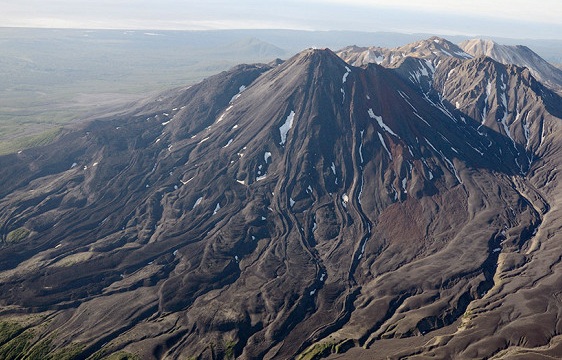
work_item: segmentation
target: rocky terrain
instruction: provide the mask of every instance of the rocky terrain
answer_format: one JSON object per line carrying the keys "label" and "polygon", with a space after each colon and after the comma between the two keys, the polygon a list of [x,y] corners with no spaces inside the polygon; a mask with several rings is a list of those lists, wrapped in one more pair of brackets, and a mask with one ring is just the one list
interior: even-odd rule
{"label": "rocky terrain", "polygon": [[0,358],[280,359],[351,358],[457,358],[548,358],[562,355],[561,324],[562,245],[559,241],[561,186],[556,177],[562,161],[562,98],[535,78],[529,69],[470,55],[444,39],[434,38],[387,52],[347,48],[337,54],[327,49],[308,49],[283,62],[266,65],[241,65],[188,88],[173,89],[122,112],[69,128],[51,145],[0,157]]}
{"label": "rocky terrain", "polygon": [[505,64],[512,64],[528,68],[534,77],[560,94],[562,93],[562,70],[547,62],[526,46],[513,46],[501,45],[491,40],[473,39],[462,42],[460,46],[466,52],[474,56],[486,56]]}

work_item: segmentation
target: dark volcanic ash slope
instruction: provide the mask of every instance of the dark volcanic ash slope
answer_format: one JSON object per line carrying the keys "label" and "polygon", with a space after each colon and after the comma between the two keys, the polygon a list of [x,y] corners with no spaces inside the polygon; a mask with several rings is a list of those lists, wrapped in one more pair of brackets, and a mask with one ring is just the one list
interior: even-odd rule
{"label": "dark volcanic ash slope", "polygon": [[80,358],[97,358],[123,350],[147,358],[292,358],[301,354],[312,357],[336,349],[364,346],[371,359],[389,356],[488,357],[504,349],[516,352],[553,341],[560,332],[555,321],[540,321],[527,333],[527,325],[544,314],[555,320],[559,303],[552,290],[560,277],[556,269],[556,167],[559,157],[560,98],[534,80],[527,70],[503,65],[486,58],[427,60],[406,57],[392,70],[373,64],[363,68],[352,67],[328,50],[307,50],[278,66],[240,66],[187,89],[175,90],[116,119],[101,119],[69,133],[50,146],[0,158],[1,174],[0,224],[3,243],[0,255],[0,300],[4,321],[19,322],[23,328],[1,341],[0,354],[27,340],[25,351],[77,351]]}

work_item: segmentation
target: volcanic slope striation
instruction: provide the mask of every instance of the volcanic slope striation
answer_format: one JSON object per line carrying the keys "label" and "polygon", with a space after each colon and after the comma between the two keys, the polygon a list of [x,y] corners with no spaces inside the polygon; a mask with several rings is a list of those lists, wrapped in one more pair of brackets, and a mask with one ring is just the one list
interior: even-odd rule
{"label": "volcanic slope striation", "polygon": [[476,358],[556,353],[559,342],[560,283],[559,186],[556,168],[561,165],[561,98],[537,81],[527,69],[471,56],[418,58],[406,55],[390,69],[374,64],[354,68],[329,50],[308,49],[279,65],[241,65],[188,88],[170,91],[119,116],[103,118],[68,131],[54,144],[0,157],[0,237],[0,284],[1,324],[18,329],[0,338],[0,355],[71,352],[81,359],[132,353],[144,359],[214,358],[268,359],[313,358],[347,350],[344,357],[391,358]]}
{"label": "volcanic slope striation", "polygon": [[491,40],[473,39],[462,42],[460,46],[466,52],[474,56],[487,56],[499,62],[506,64],[512,64],[529,68],[534,77],[560,94],[562,93],[562,71],[546,61],[526,46],[519,45],[513,46],[501,45]]}

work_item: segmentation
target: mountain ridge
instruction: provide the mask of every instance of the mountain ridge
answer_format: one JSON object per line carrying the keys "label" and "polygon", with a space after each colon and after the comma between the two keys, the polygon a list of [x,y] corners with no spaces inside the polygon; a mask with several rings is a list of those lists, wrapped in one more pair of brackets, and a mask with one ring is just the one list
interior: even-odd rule
{"label": "mountain ridge", "polygon": [[[513,315],[531,303],[506,289],[528,286],[556,261],[540,246],[555,246],[549,235],[557,225],[557,185],[554,169],[559,161],[560,97],[536,81],[529,71],[481,57],[442,58],[429,51],[430,60],[403,56],[389,68],[374,64],[352,67],[329,49],[307,49],[278,65],[241,65],[191,87],[173,90],[123,114],[86,124],[63,135],[59,141],[49,146],[0,157],[3,173],[0,218],[4,251],[0,252],[2,316],[24,319],[29,310],[50,319],[40,336],[55,334],[53,349],[63,349],[71,343],[82,345],[81,358],[127,351],[153,359],[195,356],[202,358],[288,358],[320,355],[325,348],[366,348],[367,354],[394,358],[420,355],[464,358],[489,356],[527,341],[533,346],[548,343],[555,336],[533,336],[524,331],[527,321],[499,322],[503,330],[497,334],[489,322],[507,308]],[[410,346],[408,340],[442,332],[451,340]],[[389,338],[399,346],[376,352]],[[553,329],[550,323],[539,323],[533,329]],[[544,299],[551,307],[550,316],[556,311],[554,300]],[[0,352],[10,348],[8,342],[0,345]],[[493,342],[477,333],[488,333]],[[28,346],[37,348],[40,338]],[[19,183],[10,179],[20,173]]]}
{"label": "mountain ridge", "polygon": [[515,46],[500,45],[491,40],[474,39],[462,42],[459,46],[472,55],[485,55],[505,64],[512,64],[529,68],[533,75],[540,81],[559,93],[562,89],[562,72],[554,66],[544,60],[526,46],[519,45]]}

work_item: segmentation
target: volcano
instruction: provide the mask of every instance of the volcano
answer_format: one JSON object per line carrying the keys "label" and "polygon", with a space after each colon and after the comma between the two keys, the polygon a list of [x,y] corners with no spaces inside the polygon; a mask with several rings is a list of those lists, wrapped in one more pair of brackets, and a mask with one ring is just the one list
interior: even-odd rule
{"label": "volcano", "polygon": [[387,64],[346,62],[329,49],[308,49],[283,62],[238,66],[190,87],[171,90],[122,111],[70,127],[52,144],[0,157],[0,294],[1,358],[64,356],[79,359],[125,358],[160,359],[278,359],[335,356],[342,358],[474,358],[560,355],[562,267],[559,206],[561,186],[556,178],[562,157],[562,98],[533,77],[528,69],[468,54],[432,39],[425,42],[442,50],[423,54],[419,43]]}

